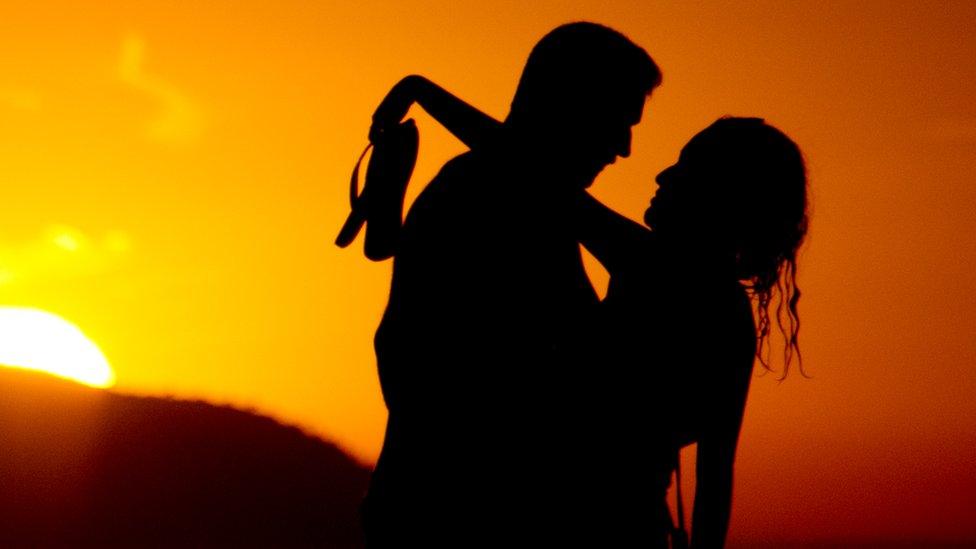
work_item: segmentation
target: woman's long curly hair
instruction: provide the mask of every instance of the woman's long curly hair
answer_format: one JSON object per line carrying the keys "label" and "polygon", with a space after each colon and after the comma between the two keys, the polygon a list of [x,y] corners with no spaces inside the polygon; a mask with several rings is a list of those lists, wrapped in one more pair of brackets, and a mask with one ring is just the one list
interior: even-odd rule
{"label": "woman's long curly hair", "polygon": [[798,338],[800,323],[797,307],[801,293],[796,281],[797,269],[797,255],[808,229],[807,177],[805,163],[799,147],[785,134],[761,119],[724,117],[702,132],[720,153],[720,168],[727,176],[726,211],[732,212],[731,235],[736,253],[737,276],[755,301],[757,336],[757,357],[765,369],[770,370],[770,335],[774,322],[785,338],[783,378],[787,374],[792,361],[795,357],[804,376]]}

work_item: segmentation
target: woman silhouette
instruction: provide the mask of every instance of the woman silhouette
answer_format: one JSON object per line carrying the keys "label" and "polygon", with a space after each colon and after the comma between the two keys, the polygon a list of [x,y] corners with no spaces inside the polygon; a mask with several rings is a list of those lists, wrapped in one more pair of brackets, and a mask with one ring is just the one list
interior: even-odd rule
{"label": "woman silhouette", "polygon": [[[784,376],[794,356],[799,359],[796,269],[796,256],[807,229],[806,173],[802,156],[794,141],[761,119],[725,117],[696,135],[682,150],[677,163],[657,175],[658,189],[644,217],[646,228],[618,214],[583,192],[579,193],[576,221],[580,241],[608,270],[611,282],[596,323],[597,343],[579,348],[580,361],[591,365],[579,386],[598,403],[599,414],[587,423],[594,427],[583,433],[598,450],[586,456],[592,474],[584,476],[584,490],[593,500],[594,520],[613,527],[606,535],[619,543],[666,548],[672,525],[665,498],[680,448],[697,442],[696,478],[691,543],[696,548],[723,547],[730,517],[734,460],[754,359],[768,369],[768,341],[774,321],[786,339]],[[490,141],[502,124],[420,76],[409,76],[395,86],[374,113],[371,139],[381,139],[384,130],[400,122],[415,101],[468,146],[476,148]],[[770,311],[775,297],[780,303]]]}

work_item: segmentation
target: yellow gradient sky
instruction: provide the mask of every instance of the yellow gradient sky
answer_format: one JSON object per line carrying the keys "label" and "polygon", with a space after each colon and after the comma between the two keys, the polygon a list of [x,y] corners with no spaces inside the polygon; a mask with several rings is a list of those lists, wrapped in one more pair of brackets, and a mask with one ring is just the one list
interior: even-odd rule
{"label": "yellow gradient sky", "polygon": [[[533,42],[557,24],[584,18],[614,26],[645,47],[664,69],[664,80],[635,133],[633,156],[607,169],[593,189],[597,197],[637,219],[655,189],[653,178],[695,132],[723,114],[763,116],[795,138],[808,157],[813,195],[813,225],[800,270],[803,353],[812,379],[755,379],[741,440],[733,539],[855,537],[975,539],[976,530],[976,230],[976,107],[972,92],[976,79],[976,3],[962,2],[484,2],[107,2],[10,2],[0,10],[0,175],[4,193],[0,229],[0,305],[39,307],[67,318],[95,340],[116,369],[119,391],[196,397],[254,407],[338,441],[366,462],[376,458],[385,417],[370,342],[385,303],[391,267],[331,245],[345,214],[348,173],[364,144],[371,112],[391,85],[408,72],[425,74],[499,118],[503,116]],[[421,151],[411,196],[462,146],[419,112]]]}

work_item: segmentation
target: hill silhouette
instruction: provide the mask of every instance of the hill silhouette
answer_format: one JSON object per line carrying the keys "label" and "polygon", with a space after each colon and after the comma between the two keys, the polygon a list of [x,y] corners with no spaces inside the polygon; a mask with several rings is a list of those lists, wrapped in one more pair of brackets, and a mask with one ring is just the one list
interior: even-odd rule
{"label": "hill silhouette", "polygon": [[0,546],[101,545],[144,546],[270,546],[361,547],[358,506],[368,482],[369,470],[329,443],[260,415],[198,401],[131,396],[90,388],[44,374],[0,367]]}

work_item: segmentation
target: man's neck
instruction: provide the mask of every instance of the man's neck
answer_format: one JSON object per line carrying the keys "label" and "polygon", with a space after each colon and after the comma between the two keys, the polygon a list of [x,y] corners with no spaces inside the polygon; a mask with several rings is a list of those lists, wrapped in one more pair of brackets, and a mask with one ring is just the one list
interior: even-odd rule
{"label": "man's neck", "polygon": [[512,124],[506,122],[500,143],[504,146],[505,153],[518,165],[520,171],[536,180],[534,184],[543,186],[547,192],[570,193],[587,187],[592,181],[592,177],[579,173],[567,159],[564,149],[554,142],[539,128],[533,126]]}

